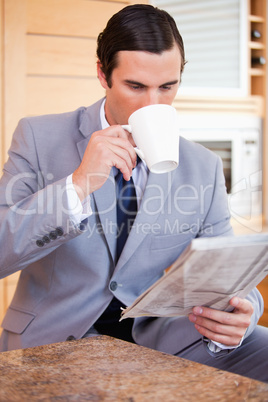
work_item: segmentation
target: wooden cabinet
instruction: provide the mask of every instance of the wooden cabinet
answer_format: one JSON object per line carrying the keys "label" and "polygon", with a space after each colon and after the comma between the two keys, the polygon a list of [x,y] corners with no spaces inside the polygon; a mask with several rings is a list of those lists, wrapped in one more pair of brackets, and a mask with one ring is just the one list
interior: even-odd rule
{"label": "wooden cabinet", "polygon": [[248,40],[249,46],[249,74],[250,80],[249,85],[251,95],[257,95],[265,97],[266,93],[266,73],[267,69],[266,64],[267,63],[266,56],[266,0],[249,0],[249,13],[248,17],[249,29],[248,28],[249,36]]}
{"label": "wooden cabinet", "polygon": [[268,276],[258,285],[258,289],[262,295],[264,300],[264,312],[262,316],[259,321],[259,324],[268,327]]}

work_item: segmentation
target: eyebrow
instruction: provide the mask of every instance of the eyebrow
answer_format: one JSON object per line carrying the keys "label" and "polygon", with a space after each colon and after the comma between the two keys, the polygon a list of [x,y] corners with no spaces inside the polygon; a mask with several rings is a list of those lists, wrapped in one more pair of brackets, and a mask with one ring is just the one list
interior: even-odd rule
{"label": "eyebrow", "polygon": [[[125,83],[133,85],[136,85],[144,87],[148,86],[144,84],[133,80],[125,80]],[[178,80],[174,80],[174,81],[167,82],[160,85],[160,87],[165,86],[169,86],[174,85],[178,83]]]}

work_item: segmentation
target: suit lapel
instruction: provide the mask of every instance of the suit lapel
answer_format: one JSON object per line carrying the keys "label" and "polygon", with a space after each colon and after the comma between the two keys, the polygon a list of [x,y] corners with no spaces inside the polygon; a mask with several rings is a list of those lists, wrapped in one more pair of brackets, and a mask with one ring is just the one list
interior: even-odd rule
{"label": "suit lapel", "polygon": [[116,197],[114,179],[114,169],[111,169],[110,175],[104,185],[99,189],[92,194],[95,201],[96,209],[98,213],[98,216],[103,229],[103,234],[106,239],[111,255],[115,261],[116,250],[116,246],[117,238],[116,240],[117,230],[116,205]]}
{"label": "suit lapel", "polygon": [[[100,222],[98,222],[98,218],[94,221],[101,224],[103,229],[102,232],[106,240],[113,259],[115,258],[116,246],[116,199],[114,181],[114,174],[117,169],[113,168],[107,180],[103,186],[92,194],[92,200],[91,202],[95,204],[95,208],[93,206],[93,211],[95,210],[98,214]],[[77,143],[78,152],[82,161],[82,159],[92,133],[101,129],[100,118],[100,106],[103,100],[101,100],[91,107],[87,109],[80,124],[79,130],[85,138]]]}

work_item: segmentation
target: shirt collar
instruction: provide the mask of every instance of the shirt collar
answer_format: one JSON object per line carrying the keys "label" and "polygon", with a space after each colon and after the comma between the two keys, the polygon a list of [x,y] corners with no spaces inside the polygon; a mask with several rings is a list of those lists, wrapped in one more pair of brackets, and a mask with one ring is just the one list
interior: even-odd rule
{"label": "shirt collar", "polygon": [[106,99],[107,98],[105,98],[102,103],[100,109],[100,117],[101,125],[102,129],[108,128],[110,126],[107,120],[106,121],[104,106],[105,108]]}

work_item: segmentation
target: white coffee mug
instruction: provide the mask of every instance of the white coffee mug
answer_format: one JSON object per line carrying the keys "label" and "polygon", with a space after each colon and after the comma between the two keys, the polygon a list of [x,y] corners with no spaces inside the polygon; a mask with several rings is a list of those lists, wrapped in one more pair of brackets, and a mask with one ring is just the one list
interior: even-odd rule
{"label": "white coffee mug", "polygon": [[145,161],[150,171],[154,173],[166,173],[175,169],[179,163],[179,133],[177,112],[175,108],[169,105],[161,104],[155,104],[141,108],[132,113],[128,120],[129,125],[123,125],[122,127],[130,132],[137,146],[135,150],[138,156]]}

